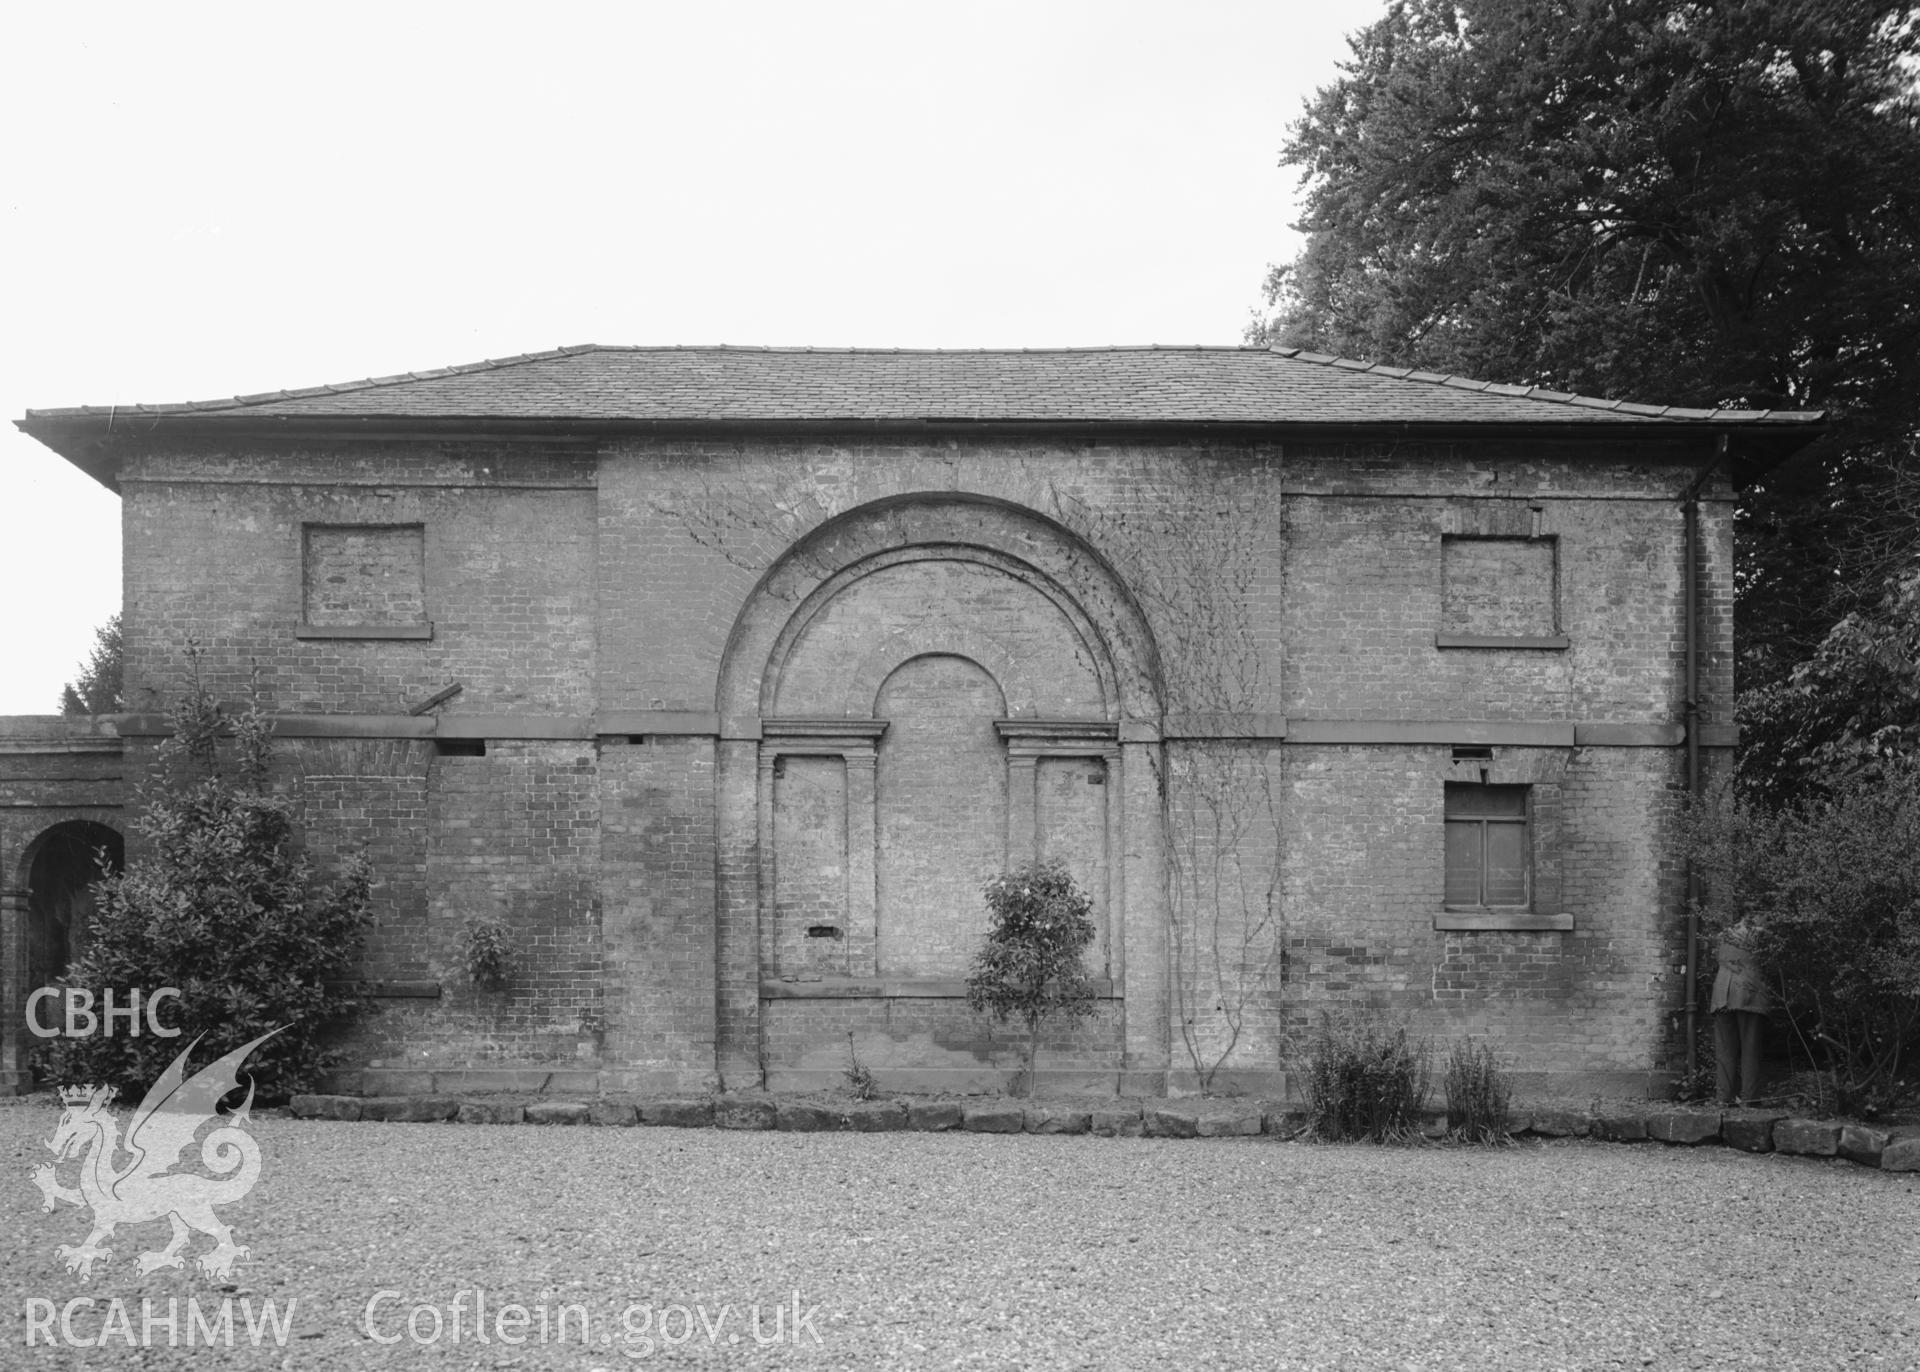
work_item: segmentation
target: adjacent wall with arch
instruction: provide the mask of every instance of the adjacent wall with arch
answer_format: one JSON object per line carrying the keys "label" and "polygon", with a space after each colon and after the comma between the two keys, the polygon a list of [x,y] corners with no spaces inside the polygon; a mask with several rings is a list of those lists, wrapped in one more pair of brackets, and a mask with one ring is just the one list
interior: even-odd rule
{"label": "adjacent wall with arch", "polygon": [[32,1083],[28,1052],[36,1041],[25,1028],[25,1003],[32,990],[60,976],[84,947],[91,900],[88,890],[104,857],[109,870],[118,871],[126,860],[122,744],[105,720],[0,716],[0,1094],[25,1091]]}

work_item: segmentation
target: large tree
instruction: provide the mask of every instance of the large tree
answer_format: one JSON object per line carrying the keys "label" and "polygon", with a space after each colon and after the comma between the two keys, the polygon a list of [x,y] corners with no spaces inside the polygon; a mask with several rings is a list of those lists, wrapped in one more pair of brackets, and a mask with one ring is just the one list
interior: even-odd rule
{"label": "large tree", "polygon": [[92,888],[95,903],[84,954],[67,969],[65,984],[89,992],[94,1006],[131,1004],[137,992],[178,991],[159,1016],[178,1038],[113,1032],[49,1040],[42,1050],[50,1075],[63,1084],[104,1083],[138,1098],[185,1046],[204,1037],[203,1054],[214,1058],[275,1030],[247,1065],[265,1100],[313,1089],[330,1060],[329,1035],[349,1020],[359,1004],[353,983],[370,912],[371,873],[364,857],[351,857],[335,885],[320,887],[298,842],[295,801],[272,783],[273,722],[257,699],[237,714],[219,705],[198,678],[199,651],[189,646],[194,686],[170,711],[171,734],[158,745],[155,771],[139,791],[140,809],[132,823],[143,847],[123,872],[104,875]]}
{"label": "large tree", "polygon": [[96,630],[96,642],[87,662],[82,665],[74,681],[63,687],[60,712],[66,716],[112,713],[123,709],[124,654],[121,615],[117,612]]}
{"label": "large tree", "polygon": [[1254,339],[1511,382],[1678,405],[1828,409],[1834,421],[1817,449],[1747,493],[1739,521],[1743,672],[1755,686],[1780,681],[1845,614],[1873,606],[1920,552],[1920,485],[1914,477],[1920,418],[1920,37],[1915,4],[1856,0],[1396,0],[1384,18],[1350,39],[1353,57],[1293,127],[1282,160],[1304,169],[1306,248],[1266,282],[1272,314],[1253,325]]}

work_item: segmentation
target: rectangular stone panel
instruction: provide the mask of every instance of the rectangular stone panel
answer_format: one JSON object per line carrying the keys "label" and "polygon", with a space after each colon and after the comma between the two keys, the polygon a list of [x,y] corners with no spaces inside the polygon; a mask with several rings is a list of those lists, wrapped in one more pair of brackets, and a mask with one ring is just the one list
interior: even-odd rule
{"label": "rectangular stone panel", "polygon": [[773,780],[774,900],[773,961],[779,975],[845,971],[848,944],[846,764],[841,757],[790,755],[776,761]]}
{"label": "rectangular stone panel", "polygon": [[1040,758],[1037,763],[1036,848],[1039,857],[1060,859],[1092,899],[1096,938],[1085,957],[1089,971],[1098,976],[1106,971],[1108,942],[1108,868],[1107,837],[1108,769],[1101,758]]}

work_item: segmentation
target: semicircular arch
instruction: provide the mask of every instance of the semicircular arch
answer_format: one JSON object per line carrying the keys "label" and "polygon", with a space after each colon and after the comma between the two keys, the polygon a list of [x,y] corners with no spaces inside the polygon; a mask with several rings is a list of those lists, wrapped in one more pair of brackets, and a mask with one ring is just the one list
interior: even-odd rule
{"label": "semicircular arch", "polygon": [[[1072,627],[1085,660],[1099,680],[1104,714],[1109,718],[1157,719],[1162,709],[1161,669],[1152,635],[1134,598],[1106,560],[1071,531],[1031,509],[998,499],[951,492],[924,492],[863,505],[823,524],[784,553],[760,580],[736,619],[720,670],[715,706],[724,719],[764,715],[774,704],[786,656],[827,604],[869,575],[916,560],[944,559],[974,563],[1014,577],[1048,600]],[[945,650],[973,658],[998,677],[1010,700],[1035,701],[1035,689],[1005,664],[1013,655],[991,646],[993,635],[974,627],[970,652],[959,629],[946,635],[907,634],[904,646],[883,638],[863,659],[857,679],[866,681],[870,670],[889,671],[912,656]],[[869,714],[870,697],[851,714]],[[894,658],[909,645],[916,651]]]}

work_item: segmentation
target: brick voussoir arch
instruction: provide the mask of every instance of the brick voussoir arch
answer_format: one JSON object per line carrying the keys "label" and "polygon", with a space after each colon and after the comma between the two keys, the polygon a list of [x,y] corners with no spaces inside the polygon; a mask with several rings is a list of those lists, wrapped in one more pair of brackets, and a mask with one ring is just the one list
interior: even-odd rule
{"label": "brick voussoir arch", "polygon": [[[1095,625],[1067,591],[1027,562],[981,546],[947,544],[920,544],[879,552],[821,581],[789,619],[774,644],[760,690],[760,714],[777,714],[781,682],[791,654],[821,610],[864,578],[903,564],[926,561],[963,561],[993,570],[1029,587],[1054,606],[1073,629],[1076,653],[1099,683],[1102,719],[1115,717],[1117,692],[1109,650]],[[971,625],[948,623],[937,627],[921,626],[892,632],[865,655],[851,676],[841,710],[849,717],[871,717],[880,687],[895,669],[917,656],[948,653],[968,658],[988,672],[1000,687],[1010,715],[1035,715],[1039,696],[1030,671],[1000,639]]]}
{"label": "brick voussoir arch", "polygon": [[[1163,708],[1163,678],[1155,642],[1136,599],[1106,559],[1070,530],[1029,508],[993,497],[950,491],[929,491],[891,497],[852,509],[821,524],[781,555],[748,596],[730,634],[716,686],[716,708],[722,719],[744,719],[763,713],[773,699],[783,655],[822,606],[863,575],[903,561],[945,556],[978,562],[1019,577],[1058,606],[1074,625],[1100,679],[1108,717],[1158,721]],[[981,665],[997,677],[1005,651],[979,645]],[[1010,699],[1034,699],[1014,677],[1001,679]],[[921,648],[974,656],[950,637],[951,649]],[[883,643],[860,672],[886,655]],[[872,695],[853,714],[871,715]]]}

